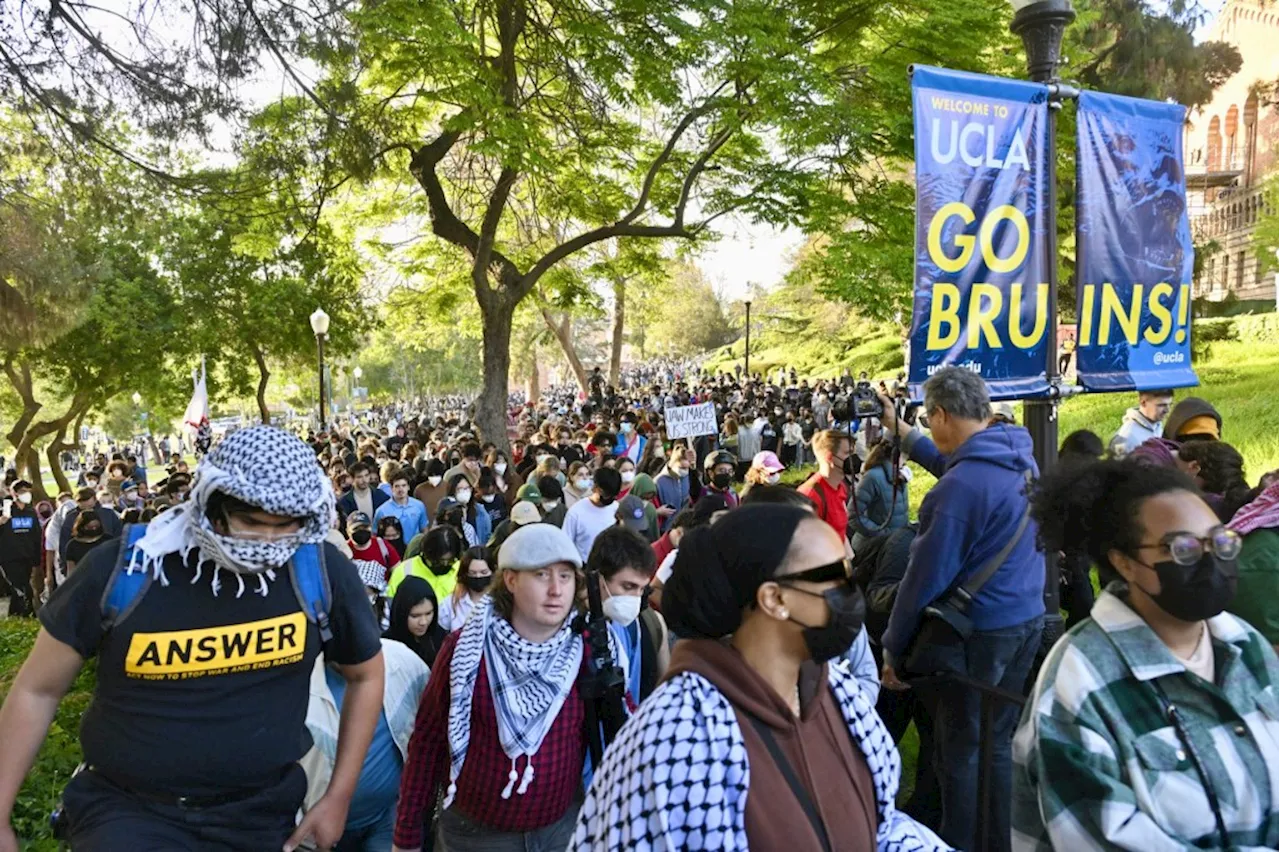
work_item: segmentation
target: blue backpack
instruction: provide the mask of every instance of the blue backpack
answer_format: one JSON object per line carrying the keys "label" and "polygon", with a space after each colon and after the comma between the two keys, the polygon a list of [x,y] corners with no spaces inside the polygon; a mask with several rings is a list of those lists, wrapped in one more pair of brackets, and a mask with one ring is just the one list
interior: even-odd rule
{"label": "blue backpack", "polygon": [[[126,569],[133,557],[135,547],[147,530],[146,524],[129,524],[124,527],[114,568],[105,588],[102,600],[103,626],[104,631],[122,622],[133,612],[152,583],[154,572],[138,570],[129,573]],[[331,589],[325,564],[322,544],[304,544],[298,548],[289,564],[290,578],[297,598],[308,619],[317,625],[322,643],[328,643],[332,637],[329,617],[332,601]]]}

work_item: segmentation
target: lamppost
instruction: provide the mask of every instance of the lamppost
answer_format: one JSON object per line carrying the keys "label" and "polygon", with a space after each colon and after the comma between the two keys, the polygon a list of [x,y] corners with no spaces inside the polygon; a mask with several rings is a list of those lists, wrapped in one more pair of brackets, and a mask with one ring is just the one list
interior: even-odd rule
{"label": "lamppost", "polygon": [[326,416],[324,344],[330,324],[330,317],[323,309],[318,307],[310,316],[310,325],[316,337],[318,350],[319,378],[319,408],[320,430],[324,431],[327,420]]}
{"label": "lamppost", "polygon": [[[1047,323],[1049,339],[1046,349],[1046,375],[1050,393],[1042,399],[1025,400],[1024,419],[1033,441],[1033,453],[1042,475],[1058,461],[1058,437],[1057,404],[1061,393],[1057,359],[1058,308],[1058,256],[1056,222],[1057,205],[1056,150],[1056,114],[1064,99],[1077,96],[1075,90],[1060,84],[1058,73],[1064,29],[1077,16],[1069,0],[1010,0],[1014,10],[1010,30],[1022,38],[1027,57],[1028,77],[1049,87],[1045,152],[1048,181],[1046,203],[1050,222],[1045,234],[1049,293]],[[1059,606],[1059,573],[1057,552],[1045,551],[1046,576],[1044,589],[1045,625],[1042,634],[1042,654],[1048,650],[1064,631]]]}
{"label": "lamppost", "polygon": [[357,365],[352,372],[354,378],[354,382],[352,395],[353,399],[352,404],[353,409],[356,394],[358,391],[363,374],[363,371],[361,367]]}
{"label": "lamppost", "polygon": [[750,348],[751,326],[751,300],[745,300],[745,347],[744,354],[745,382],[750,383]]}

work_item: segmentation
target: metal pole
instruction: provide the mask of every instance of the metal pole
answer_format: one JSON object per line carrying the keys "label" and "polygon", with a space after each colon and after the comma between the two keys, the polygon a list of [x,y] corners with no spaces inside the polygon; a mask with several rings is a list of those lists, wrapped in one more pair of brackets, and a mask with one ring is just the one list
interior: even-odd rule
{"label": "metal pole", "polygon": [[324,340],[325,335],[321,334],[316,335],[318,350],[319,376],[319,403],[320,431],[324,431],[327,420],[326,414],[325,383]]}
{"label": "metal pole", "polygon": [[745,301],[746,319],[745,334],[744,369],[746,376],[746,382],[750,383],[750,351],[751,329],[751,300]]}

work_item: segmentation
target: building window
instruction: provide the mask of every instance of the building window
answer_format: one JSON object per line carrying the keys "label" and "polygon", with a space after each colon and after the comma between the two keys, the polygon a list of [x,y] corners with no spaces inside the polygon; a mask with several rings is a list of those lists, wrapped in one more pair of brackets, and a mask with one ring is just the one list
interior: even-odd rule
{"label": "building window", "polygon": [[1242,251],[1237,254],[1236,271],[1236,292],[1244,290],[1244,272],[1246,264],[1246,252]]}
{"label": "building window", "polygon": [[1228,288],[1230,280],[1230,254],[1224,255],[1221,271],[1221,277],[1218,288],[1219,292],[1225,292]]}

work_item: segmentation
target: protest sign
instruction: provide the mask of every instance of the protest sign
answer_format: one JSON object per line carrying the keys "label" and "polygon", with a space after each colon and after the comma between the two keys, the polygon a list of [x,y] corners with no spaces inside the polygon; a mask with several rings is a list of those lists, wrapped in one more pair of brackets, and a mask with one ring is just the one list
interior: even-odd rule
{"label": "protest sign", "polygon": [[667,436],[670,440],[718,434],[718,429],[714,403],[708,402],[697,405],[667,407],[664,414]]}

